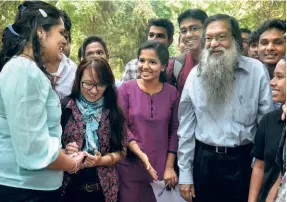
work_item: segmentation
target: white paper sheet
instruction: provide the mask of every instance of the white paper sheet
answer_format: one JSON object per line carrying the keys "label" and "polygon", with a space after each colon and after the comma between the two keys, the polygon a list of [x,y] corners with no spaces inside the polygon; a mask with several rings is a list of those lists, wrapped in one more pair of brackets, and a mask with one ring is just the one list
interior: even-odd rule
{"label": "white paper sheet", "polygon": [[165,186],[165,185],[164,181],[154,181],[151,185],[153,189],[157,202],[187,202],[180,196],[179,192],[179,188],[178,185],[173,189],[170,191],[164,190],[163,194],[160,196],[157,195],[162,191]]}

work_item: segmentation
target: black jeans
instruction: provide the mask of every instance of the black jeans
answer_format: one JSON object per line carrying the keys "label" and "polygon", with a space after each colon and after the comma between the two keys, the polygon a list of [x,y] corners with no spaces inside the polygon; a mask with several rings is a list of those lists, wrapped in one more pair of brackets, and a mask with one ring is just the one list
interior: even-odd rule
{"label": "black jeans", "polygon": [[103,194],[103,192],[89,192],[81,191],[67,190],[67,191],[64,197],[61,201],[64,202],[74,202],[72,201],[79,202],[93,202],[91,201],[100,202],[105,202],[105,198]]}
{"label": "black jeans", "polygon": [[52,191],[43,191],[26,189],[10,187],[6,186],[0,185],[0,202],[55,202],[59,201],[60,195],[60,189]]}
{"label": "black jeans", "polygon": [[193,174],[194,178],[195,193],[196,197],[194,200],[196,202],[247,202],[248,200],[249,187],[251,174],[251,164],[252,158],[250,154],[251,148],[252,150],[252,145],[236,154],[233,153],[232,155],[228,154],[217,153],[207,148],[203,145],[197,141],[196,144],[194,164],[194,170]]}

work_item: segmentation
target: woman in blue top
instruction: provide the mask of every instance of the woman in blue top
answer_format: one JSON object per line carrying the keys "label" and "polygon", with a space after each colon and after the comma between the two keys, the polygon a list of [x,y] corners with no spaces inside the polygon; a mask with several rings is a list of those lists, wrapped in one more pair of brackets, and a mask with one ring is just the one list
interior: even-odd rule
{"label": "woman in blue top", "polygon": [[82,161],[85,155],[81,152],[77,153],[72,156],[68,156],[61,148],[61,137],[62,131],[60,123],[61,111],[61,107],[59,98],[54,89],[52,82],[54,78],[49,72],[55,72],[48,64],[61,58],[62,49],[66,42],[64,35],[65,30],[60,11],[54,7],[44,2],[24,2],[22,6],[21,16],[14,24],[9,26],[9,31],[18,36],[19,42],[16,55],[5,64],[0,74],[0,201],[57,201],[59,197],[59,189],[62,185],[63,171],[68,171],[73,174],[83,167]]}

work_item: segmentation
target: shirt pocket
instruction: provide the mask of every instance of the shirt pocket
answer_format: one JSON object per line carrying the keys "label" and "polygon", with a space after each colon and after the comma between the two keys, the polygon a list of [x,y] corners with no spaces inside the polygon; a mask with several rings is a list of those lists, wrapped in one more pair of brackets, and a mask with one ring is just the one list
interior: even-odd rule
{"label": "shirt pocket", "polygon": [[233,113],[232,115],[234,120],[239,123],[246,126],[251,125],[255,122],[256,117],[257,113],[257,107],[256,102],[252,99],[246,98],[248,99],[241,100],[237,105],[233,106]]}

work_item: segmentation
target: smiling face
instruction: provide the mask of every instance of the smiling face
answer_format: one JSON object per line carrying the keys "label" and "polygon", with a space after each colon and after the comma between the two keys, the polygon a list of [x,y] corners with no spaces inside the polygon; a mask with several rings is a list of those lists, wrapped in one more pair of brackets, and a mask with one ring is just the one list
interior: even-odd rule
{"label": "smiling face", "polygon": [[159,80],[160,74],[163,70],[164,72],[164,67],[161,63],[159,59],[155,50],[151,49],[143,49],[140,54],[139,56],[138,63],[138,68],[141,79],[146,81]]}
{"label": "smiling face", "polygon": [[272,87],[272,97],[274,102],[281,103],[285,103],[286,99],[286,63],[285,61],[281,59],[277,64],[275,69],[274,72],[274,76],[273,78],[270,82],[270,86]]}
{"label": "smiling face", "polygon": [[203,25],[201,21],[199,20],[194,19],[190,18],[186,18],[188,19],[184,19],[180,24],[180,33],[182,38],[182,42],[184,43],[186,49],[193,51],[200,51],[201,40],[202,28]]}
{"label": "smiling face", "polygon": [[223,20],[219,20],[217,21],[212,22],[206,27],[205,40],[205,47],[206,49],[210,49],[212,55],[216,56],[217,55],[222,55],[223,52],[222,49],[228,50],[231,47],[232,43],[232,36],[228,22]]}
{"label": "smiling face", "polygon": [[106,60],[108,59],[107,55],[103,46],[100,42],[93,42],[91,43],[86,46],[85,57],[99,56],[100,57]]}
{"label": "smiling face", "polygon": [[44,62],[50,62],[61,61],[61,60],[63,48],[67,42],[64,36],[65,32],[65,28],[62,19],[59,19],[59,23],[56,25],[51,26],[50,30],[46,32],[43,28],[38,28],[37,33],[40,40],[41,50],[43,57]]}
{"label": "smiling face", "polygon": [[88,67],[83,71],[83,74],[81,80],[81,92],[85,99],[91,102],[95,102],[96,101],[102,97],[104,92],[105,92],[106,87],[105,85],[101,83],[95,70]]}
{"label": "smiling face", "polygon": [[261,35],[259,39],[258,52],[260,59],[264,64],[271,65],[276,65],[277,63],[285,53],[286,49],[286,43],[284,37],[284,32],[275,28],[273,29],[267,30],[262,34]]}

